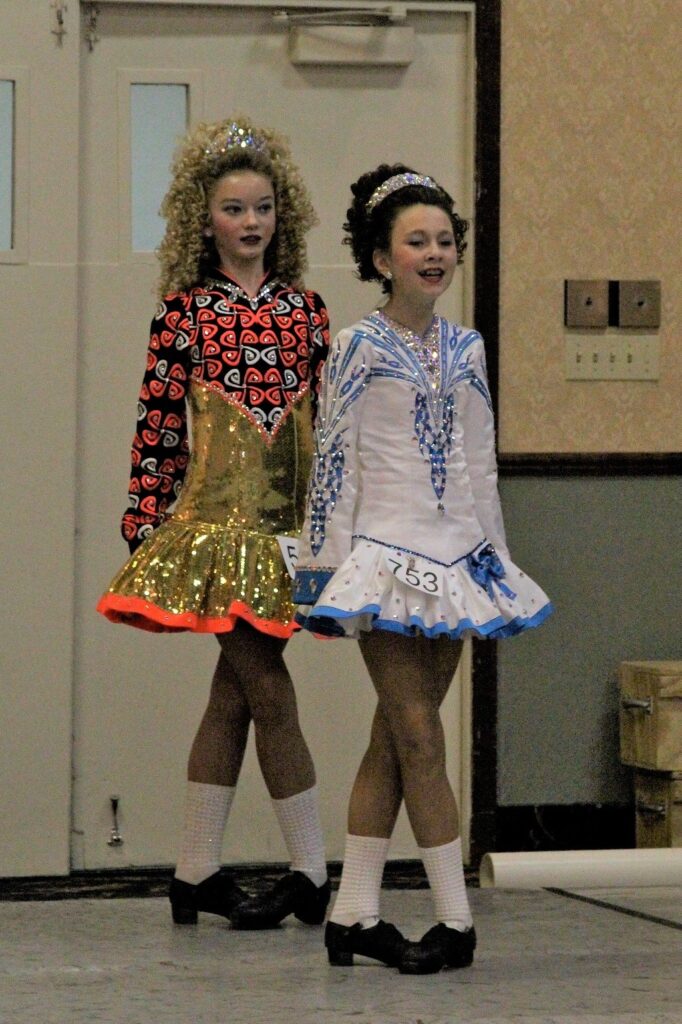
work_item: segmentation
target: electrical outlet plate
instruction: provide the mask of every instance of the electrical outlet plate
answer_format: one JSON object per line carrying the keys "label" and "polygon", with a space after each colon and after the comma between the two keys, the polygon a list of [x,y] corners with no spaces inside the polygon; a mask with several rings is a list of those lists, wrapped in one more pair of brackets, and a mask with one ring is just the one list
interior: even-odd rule
{"label": "electrical outlet plate", "polygon": [[571,333],[566,336],[566,380],[659,380],[659,340],[656,334],[613,334]]}

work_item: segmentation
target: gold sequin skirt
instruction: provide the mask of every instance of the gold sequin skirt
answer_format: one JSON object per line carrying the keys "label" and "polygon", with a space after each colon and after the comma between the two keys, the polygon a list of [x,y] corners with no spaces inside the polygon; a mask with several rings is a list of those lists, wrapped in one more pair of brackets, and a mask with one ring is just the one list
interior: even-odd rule
{"label": "gold sequin skirt", "polygon": [[303,523],[308,476],[312,459],[312,431],[310,401],[306,388],[291,404],[270,436],[232,397],[193,380],[189,393],[193,441],[189,468],[173,513],[144,541],[114,578],[97,607],[108,619],[156,632],[187,631],[215,633],[230,631],[239,617],[272,636],[289,637],[298,627],[294,622],[293,586],[277,538],[297,535]]}
{"label": "gold sequin skirt", "polygon": [[239,617],[262,631],[283,638],[288,637],[298,628],[294,622],[295,607],[292,601],[292,581],[285,567],[277,538],[273,536],[211,524],[191,523],[176,520],[171,516],[141,545],[114,578],[96,608],[110,620],[154,632],[188,631],[214,633],[231,631]]}

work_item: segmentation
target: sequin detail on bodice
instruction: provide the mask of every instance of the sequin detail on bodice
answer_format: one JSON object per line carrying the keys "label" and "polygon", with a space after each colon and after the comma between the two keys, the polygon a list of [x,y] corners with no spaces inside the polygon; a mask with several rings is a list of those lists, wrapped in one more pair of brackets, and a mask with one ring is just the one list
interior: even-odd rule
{"label": "sequin detail on bodice", "polygon": [[424,335],[420,335],[404,325],[394,320],[382,310],[378,309],[375,313],[417,359],[433,391],[438,392],[441,386],[442,374],[442,355],[440,321],[438,316],[434,316],[427,330]]}
{"label": "sequin detail on bodice", "polygon": [[307,392],[284,414],[273,443],[265,443],[260,429],[240,403],[200,382],[192,381],[188,395],[192,426],[192,439],[190,464],[181,495],[172,513],[172,519],[184,522],[216,524],[229,529],[245,529],[267,534],[293,533],[300,530],[303,519],[308,478],[312,459],[312,435],[310,397]]}

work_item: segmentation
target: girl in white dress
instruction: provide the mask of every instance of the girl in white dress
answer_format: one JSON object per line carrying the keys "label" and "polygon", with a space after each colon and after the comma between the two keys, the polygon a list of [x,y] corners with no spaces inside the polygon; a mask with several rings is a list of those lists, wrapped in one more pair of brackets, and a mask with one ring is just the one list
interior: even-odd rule
{"label": "girl in white dress", "polygon": [[[428,973],[471,964],[476,938],[465,889],[457,807],[446,773],[444,739],[439,710],[458,664],[464,634],[500,639],[539,624],[552,610],[546,594],[511,561],[506,543],[497,486],[493,417],[481,335],[434,314],[435,302],[448,288],[465,249],[466,223],[454,212],[452,198],[432,179],[401,165],[383,165],[356,181],[345,228],[361,280],[381,282],[387,300],[383,307],[338,334],[331,347],[322,382],[314,461],[297,567],[299,622],[318,635],[356,637],[379,698],[370,741],[352,792],[342,881],[325,939],[331,964],[351,964],[355,953],[372,956],[407,973]],[[417,942],[410,942],[379,917],[379,890],[390,837],[403,798],[434,896],[437,923]]]}

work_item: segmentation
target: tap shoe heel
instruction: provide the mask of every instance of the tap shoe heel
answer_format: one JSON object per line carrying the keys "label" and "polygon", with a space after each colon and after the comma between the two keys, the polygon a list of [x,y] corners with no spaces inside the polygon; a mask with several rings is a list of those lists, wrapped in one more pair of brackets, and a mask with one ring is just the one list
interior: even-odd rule
{"label": "tap shoe heel", "polygon": [[231,915],[232,928],[243,930],[250,930],[275,928],[291,913],[304,924],[317,925],[323,923],[331,893],[331,886],[328,879],[323,885],[318,887],[303,872],[293,871],[283,876],[266,892],[249,898],[239,905]]}
{"label": "tap shoe heel", "polygon": [[182,925],[197,923],[199,911],[229,918],[236,906],[248,898],[248,894],[237,885],[229,872],[222,869],[195,886],[176,878],[172,879],[169,893],[173,922]]}
{"label": "tap shoe heel", "polygon": [[325,944],[330,964],[336,966],[353,966],[354,954],[378,960],[389,966],[397,966],[410,943],[394,925],[380,920],[376,925],[365,929],[359,923],[349,926],[328,922],[325,931]]}

